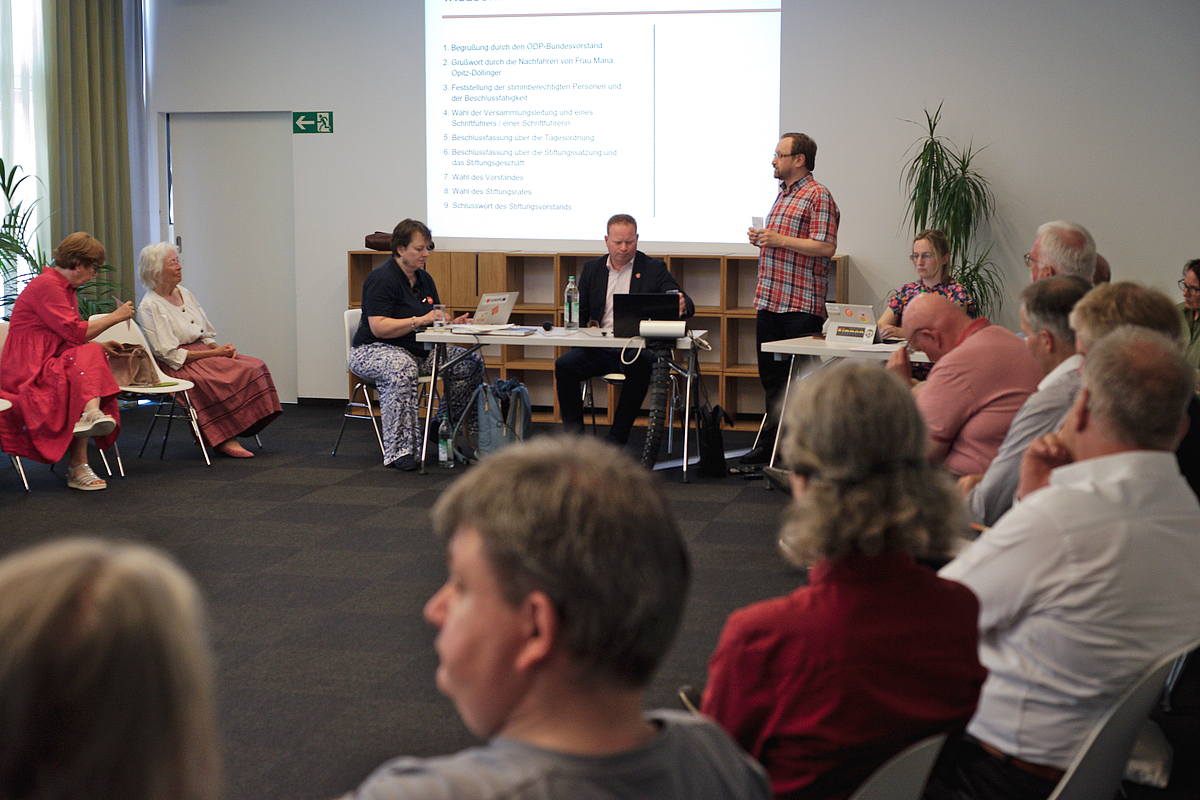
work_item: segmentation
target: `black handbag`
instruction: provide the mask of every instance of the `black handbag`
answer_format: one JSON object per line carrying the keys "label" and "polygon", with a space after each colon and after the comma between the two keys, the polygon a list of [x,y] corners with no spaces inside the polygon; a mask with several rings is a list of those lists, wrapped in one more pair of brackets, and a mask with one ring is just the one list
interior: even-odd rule
{"label": "black handbag", "polygon": [[706,403],[698,409],[699,439],[699,453],[698,474],[704,477],[725,477],[730,473],[725,458],[721,426],[722,420],[726,420],[731,427],[734,423],[730,415],[719,405],[713,406]]}

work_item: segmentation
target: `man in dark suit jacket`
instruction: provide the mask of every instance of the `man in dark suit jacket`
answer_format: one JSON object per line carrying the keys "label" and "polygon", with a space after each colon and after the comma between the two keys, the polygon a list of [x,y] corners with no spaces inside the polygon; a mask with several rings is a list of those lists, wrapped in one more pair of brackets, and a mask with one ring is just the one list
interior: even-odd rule
{"label": "man in dark suit jacket", "polygon": [[[612,293],[679,293],[681,318],[694,314],[694,304],[681,289],[662,261],[648,257],[637,249],[638,236],[635,218],[625,214],[618,214],[609,219],[605,242],[610,255],[585,262],[579,281],[581,325],[611,328],[613,320]],[[647,392],[653,362],[645,350],[630,364],[622,363],[621,350],[616,348],[573,348],[555,361],[556,389],[564,428],[570,432],[583,432],[583,404],[579,382],[599,375],[618,372],[626,375],[607,439],[624,445]]]}

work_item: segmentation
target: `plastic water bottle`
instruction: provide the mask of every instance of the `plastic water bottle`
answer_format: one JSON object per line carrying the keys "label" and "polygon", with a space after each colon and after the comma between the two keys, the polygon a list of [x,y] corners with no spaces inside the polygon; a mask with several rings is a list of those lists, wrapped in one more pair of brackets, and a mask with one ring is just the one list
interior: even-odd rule
{"label": "plastic water bottle", "polygon": [[442,416],[438,430],[438,458],[440,468],[449,469],[455,467],[455,461],[453,449],[452,430],[447,417]]}
{"label": "plastic water bottle", "polygon": [[565,301],[564,322],[566,330],[571,331],[578,330],[580,325],[579,314],[579,291],[574,276],[570,276],[568,282],[565,292]]}

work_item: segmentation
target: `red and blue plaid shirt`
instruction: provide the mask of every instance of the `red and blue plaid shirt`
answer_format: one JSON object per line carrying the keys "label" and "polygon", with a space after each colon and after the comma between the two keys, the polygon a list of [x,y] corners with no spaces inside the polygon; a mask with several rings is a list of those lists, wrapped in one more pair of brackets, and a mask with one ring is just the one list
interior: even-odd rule
{"label": "red and blue plaid shirt", "polygon": [[[762,247],[760,253],[755,308],[778,313],[801,311],[824,317],[827,292],[826,280],[829,267],[829,258],[803,255],[782,247]],[[836,246],[840,212],[830,192],[809,174],[789,186],[782,186],[765,222],[766,228],[792,237],[832,243]]]}

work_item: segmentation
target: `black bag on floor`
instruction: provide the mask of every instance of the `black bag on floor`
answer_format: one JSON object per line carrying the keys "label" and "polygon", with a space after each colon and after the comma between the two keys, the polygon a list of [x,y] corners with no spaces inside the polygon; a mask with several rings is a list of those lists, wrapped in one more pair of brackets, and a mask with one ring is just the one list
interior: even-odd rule
{"label": "black bag on floor", "polygon": [[699,452],[698,475],[705,477],[726,477],[729,473],[725,458],[721,425],[722,419],[733,425],[732,417],[720,406],[711,406],[706,403],[698,409],[699,441]]}

